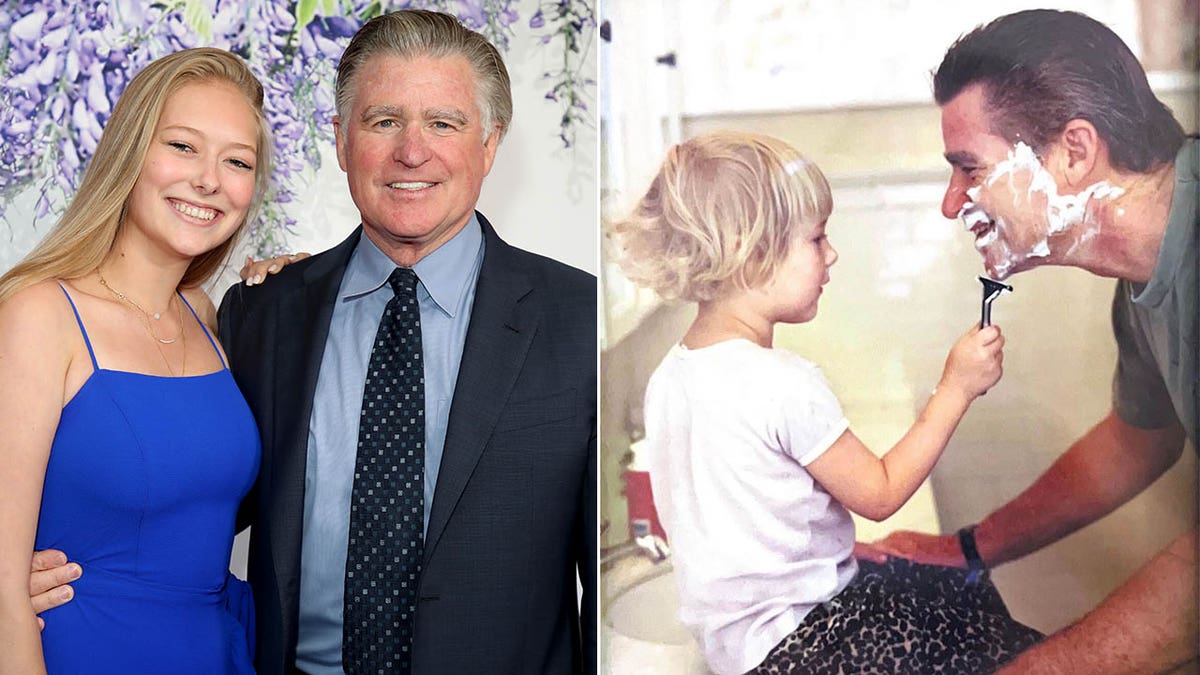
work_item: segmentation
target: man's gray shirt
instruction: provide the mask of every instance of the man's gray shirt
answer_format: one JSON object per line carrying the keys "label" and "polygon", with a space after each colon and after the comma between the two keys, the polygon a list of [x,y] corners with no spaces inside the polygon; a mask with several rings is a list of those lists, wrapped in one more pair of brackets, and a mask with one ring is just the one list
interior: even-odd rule
{"label": "man's gray shirt", "polygon": [[1113,305],[1113,326],[1118,348],[1118,361],[1113,388],[1114,407],[1121,419],[1133,426],[1141,428],[1162,428],[1179,421],[1195,447],[1197,442],[1200,333],[1200,312],[1197,307],[1198,279],[1198,231],[1200,227],[1200,141],[1190,138],[1178,153],[1175,164],[1176,177],[1168,221],[1152,277],[1144,286],[1122,279],[1117,285]]}

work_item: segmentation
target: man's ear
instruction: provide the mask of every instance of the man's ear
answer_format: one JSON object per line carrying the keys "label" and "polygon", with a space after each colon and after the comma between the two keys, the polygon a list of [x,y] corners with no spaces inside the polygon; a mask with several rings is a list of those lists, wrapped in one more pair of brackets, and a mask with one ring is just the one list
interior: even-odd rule
{"label": "man's ear", "polygon": [[1093,171],[1097,168],[1097,164],[1106,161],[1102,156],[1107,154],[1107,147],[1091,122],[1083,119],[1072,119],[1067,124],[1060,136],[1059,142],[1063,152],[1062,161],[1063,174],[1069,186],[1079,188],[1086,181],[1090,183],[1094,181]]}
{"label": "man's ear", "polygon": [[346,151],[343,134],[342,121],[339,115],[334,115],[332,121],[334,129],[336,152],[339,166],[345,172],[347,167],[346,156]]}
{"label": "man's ear", "polygon": [[500,125],[495,125],[492,131],[484,140],[484,176],[489,174],[494,161],[495,155],[502,136],[503,130]]}

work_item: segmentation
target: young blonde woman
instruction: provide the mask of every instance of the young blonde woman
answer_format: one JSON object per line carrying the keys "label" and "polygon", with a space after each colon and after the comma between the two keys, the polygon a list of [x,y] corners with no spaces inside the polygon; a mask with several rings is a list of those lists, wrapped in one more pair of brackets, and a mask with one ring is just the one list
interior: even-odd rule
{"label": "young blonde woman", "polygon": [[[7,490],[0,502],[0,673],[251,673],[252,617],[246,587],[227,573],[237,506],[256,478],[259,462],[258,430],[212,335],[215,310],[199,287],[225,262],[239,232],[261,201],[269,170],[270,141],[262,111],[263,89],[238,56],[204,47],[172,54],[150,64],[134,78],[116,105],[78,192],[58,225],[32,253],[0,279],[0,482]],[[74,601],[45,613],[42,633],[29,599],[30,556],[35,548],[64,550],[87,571],[73,585]]]}

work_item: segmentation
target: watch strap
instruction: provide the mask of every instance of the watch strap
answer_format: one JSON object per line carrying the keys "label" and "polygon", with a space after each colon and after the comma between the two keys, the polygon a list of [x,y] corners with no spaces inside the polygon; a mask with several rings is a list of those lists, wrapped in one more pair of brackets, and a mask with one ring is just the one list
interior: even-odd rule
{"label": "watch strap", "polygon": [[979,554],[974,535],[977,525],[971,525],[961,529],[957,532],[960,547],[968,568],[967,580],[968,584],[975,584],[982,578],[987,570],[987,566]]}

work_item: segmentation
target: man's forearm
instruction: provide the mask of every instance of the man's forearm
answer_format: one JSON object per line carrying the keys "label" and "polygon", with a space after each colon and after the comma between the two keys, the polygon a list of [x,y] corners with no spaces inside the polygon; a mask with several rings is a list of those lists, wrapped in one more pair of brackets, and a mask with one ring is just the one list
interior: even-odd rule
{"label": "man's forearm", "polygon": [[1178,426],[1161,430],[1136,429],[1122,422],[1115,413],[1111,413],[1076,442],[1025,492],[984,519],[976,529],[975,536],[980,555],[991,566],[1019,558],[1058,540],[1106,515],[1145,489],[1177,460],[1183,445],[1183,432]]}
{"label": "man's forearm", "polygon": [[1178,538],[1080,621],[1024,653],[1000,672],[1005,674],[1084,673],[1099,675],[1122,673],[1159,673],[1196,658],[1199,634],[1197,628],[1197,531],[1191,530]]}

